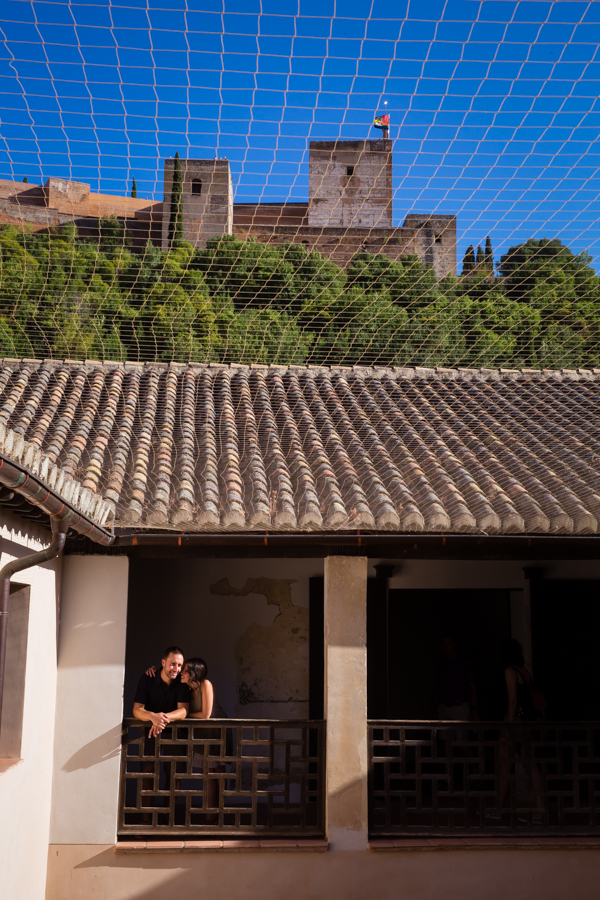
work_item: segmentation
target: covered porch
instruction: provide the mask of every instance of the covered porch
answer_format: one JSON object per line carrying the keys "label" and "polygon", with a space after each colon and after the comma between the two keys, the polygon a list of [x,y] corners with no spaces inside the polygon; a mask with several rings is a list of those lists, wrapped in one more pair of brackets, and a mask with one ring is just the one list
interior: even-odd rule
{"label": "covered porch", "polygon": [[[593,644],[597,627],[593,596],[600,582],[600,562],[571,559],[547,561],[547,547],[525,538],[513,554],[521,559],[490,559],[506,553],[501,541],[489,539],[477,550],[462,539],[404,539],[390,560],[390,542],[355,536],[330,557],[306,556],[306,548],[246,545],[246,557],[223,540],[220,550],[196,542],[176,551],[166,543],[144,547],[141,540],[129,558],[127,635],[124,668],[124,712],[115,823],[118,842],[226,838],[331,838],[330,783],[349,782],[348,757],[356,750],[352,787],[358,800],[350,820],[360,826],[350,839],[364,842],[393,837],[546,836],[561,837],[595,835],[600,832],[597,804],[600,776],[600,712],[596,708]],[[205,657],[218,698],[230,717],[225,720],[186,720],[167,729],[148,754],[140,723],[128,717],[138,676],[182,633],[185,655]],[[472,662],[479,698],[480,720],[458,724],[432,718],[431,704],[442,636],[452,628],[463,655]],[[527,665],[549,700],[546,721],[507,726],[503,675],[496,654],[499,641],[513,636],[524,646]],[[539,769],[540,785],[531,784],[531,765]],[[141,766],[152,762],[152,785]],[[353,618],[347,601],[351,591],[355,598]],[[577,695],[578,683],[591,687]],[[377,555],[377,542],[388,556]]]}

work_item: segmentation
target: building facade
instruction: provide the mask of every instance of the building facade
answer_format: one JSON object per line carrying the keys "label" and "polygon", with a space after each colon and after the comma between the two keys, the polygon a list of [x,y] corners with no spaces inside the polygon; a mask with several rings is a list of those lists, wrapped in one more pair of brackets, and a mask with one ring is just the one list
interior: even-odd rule
{"label": "building facade", "polygon": [[[537,898],[596,897],[600,864],[600,819],[597,811],[600,720],[595,659],[598,624],[600,481],[592,463],[600,372],[561,372],[103,364],[5,360],[0,367],[0,508],[3,563],[22,560],[9,597],[0,762],[0,876],[15,900],[152,897],[206,892],[219,898],[379,895],[383,898]],[[204,658],[228,719],[184,720],[150,747],[131,709],[137,678],[173,642]],[[480,719],[445,721],[430,709],[439,638],[453,631],[478,682]],[[548,720],[505,724],[506,699],[495,696],[496,645],[515,638],[548,700]],[[67,534],[64,554],[44,562],[27,558],[49,544],[57,529]]]}
{"label": "building facade", "polygon": [[[229,160],[181,159],[184,239],[199,247],[218,235],[233,234],[244,240],[251,238],[270,244],[301,243],[345,267],[357,252],[381,253],[395,260],[407,254],[416,254],[441,277],[456,273],[456,216],[409,212],[402,226],[393,226],[393,159],[391,140],[341,141],[311,141],[309,152],[309,197],[307,203],[282,203],[234,204]],[[31,226],[35,231],[74,222],[84,236],[97,234],[98,217],[115,215],[129,231],[134,249],[142,249],[148,239],[165,249],[169,247],[174,159],[164,160],[164,201],[152,201],[90,193],[89,185],[50,177],[43,188],[0,180],[0,223]]]}

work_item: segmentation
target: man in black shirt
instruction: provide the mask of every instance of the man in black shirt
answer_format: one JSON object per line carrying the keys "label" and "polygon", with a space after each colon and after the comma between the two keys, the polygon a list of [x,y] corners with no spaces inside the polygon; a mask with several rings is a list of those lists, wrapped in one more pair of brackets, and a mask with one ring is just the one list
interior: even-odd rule
{"label": "man in black shirt", "polygon": [[[171,762],[161,763],[160,758],[156,756],[156,743],[154,739],[172,722],[186,718],[189,708],[189,688],[180,681],[179,677],[184,661],[183,653],[179,647],[171,646],[164,651],[159,677],[151,677],[144,674],[140,679],[134,700],[133,711],[134,717],[142,721],[151,723],[148,736],[143,743],[143,757],[154,757],[153,761],[141,759],[141,772],[152,774],[156,777],[142,780],[142,791],[153,792],[159,789],[161,778],[161,767],[164,773],[164,790],[170,790],[171,776]],[[143,795],[141,801],[142,808],[162,806],[164,798],[157,798],[150,795]],[[144,812],[142,820],[145,824],[152,824],[150,812]]]}
{"label": "man in black shirt", "polygon": [[182,651],[177,646],[171,646],[165,650],[159,677],[151,677],[144,674],[140,679],[134,700],[133,715],[142,721],[151,722],[149,737],[151,738],[162,732],[165,727],[174,721],[186,718],[189,710],[189,688],[179,680],[179,676],[185,660]]}

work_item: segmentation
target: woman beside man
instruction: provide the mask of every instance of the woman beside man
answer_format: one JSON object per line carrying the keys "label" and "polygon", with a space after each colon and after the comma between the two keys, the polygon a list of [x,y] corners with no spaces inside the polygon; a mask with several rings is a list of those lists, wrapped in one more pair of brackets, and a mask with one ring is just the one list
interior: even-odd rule
{"label": "woman beside man", "polygon": [[[189,706],[186,718],[203,719],[215,718],[220,719],[229,718],[217,699],[212,683],[207,677],[207,666],[203,658],[193,657],[185,661],[179,678],[182,685],[187,685],[189,690]],[[205,772],[205,756],[202,747],[194,747],[192,766],[193,775],[197,770],[204,775],[208,774],[208,768],[214,774],[226,772],[225,765],[216,760],[210,760]],[[210,778],[208,782],[207,793],[208,808],[213,809],[218,807],[220,779]],[[202,729],[201,740],[204,742],[222,740],[222,728]],[[230,730],[226,728],[225,755],[232,755],[232,738]],[[209,752],[212,757],[220,755],[220,745],[211,745]],[[146,676],[156,677],[156,667],[152,666],[145,672]],[[209,815],[205,824],[218,824],[216,815]]]}

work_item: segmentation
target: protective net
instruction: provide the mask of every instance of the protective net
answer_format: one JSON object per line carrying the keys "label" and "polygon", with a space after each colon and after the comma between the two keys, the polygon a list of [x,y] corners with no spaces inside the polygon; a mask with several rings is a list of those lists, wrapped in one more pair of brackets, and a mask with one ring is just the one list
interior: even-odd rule
{"label": "protective net", "polygon": [[600,282],[592,263],[596,250],[598,127],[600,5],[589,2],[396,2],[385,0],[186,0],[82,3],[4,0],[0,11],[2,96],[0,164],[0,354],[5,357],[168,362],[562,368],[596,367],[600,348]]}

